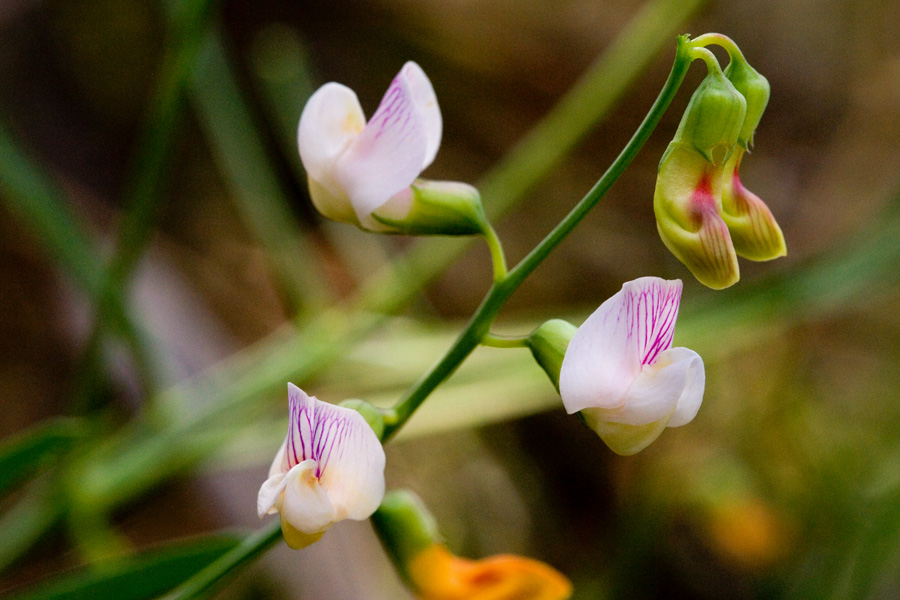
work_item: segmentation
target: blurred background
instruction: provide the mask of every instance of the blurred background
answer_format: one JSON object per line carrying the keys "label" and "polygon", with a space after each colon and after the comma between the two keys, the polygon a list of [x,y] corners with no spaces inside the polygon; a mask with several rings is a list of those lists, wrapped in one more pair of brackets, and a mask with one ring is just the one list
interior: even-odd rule
{"label": "blurred background", "polygon": [[[626,281],[650,274],[686,281],[676,344],[696,349],[706,360],[708,383],[702,411],[689,426],[670,430],[638,457],[618,458],[576,419],[566,416],[552,387],[524,350],[479,349],[388,448],[387,485],[411,487],[427,501],[455,552],[473,557],[512,551],[544,560],[574,580],[577,598],[896,598],[900,593],[900,115],[900,2],[809,1],[459,0],[246,1],[169,3],[140,0],[0,0],[0,438],[8,438],[60,415],[82,417],[64,449],[50,451],[40,473],[0,499],[0,591],[20,590],[66,569],[213,530],[257,528],[254,499],[284,432],[285,383],[289,379],[328,402],[353,397],[392,403],[446,350],[490,285],[490,259],[483,245],[377,237],[321,219],[310,207],[295,147],[296,123],[307,96],[325,81],[339,81],[355,90],[368,116],[405,60],[418,61],[434,83],[445,121],[442,148],[426,177],[477,183],[489,211],[506,210],[495,222],[512,264],[522,258],[593,185],[642,121],[672,65],[675,33],[725,32],[772,85],[772,98],[742,170],[744,184],[766,201],[785,232],[790,256],[771,263],[741,262],[741,283],[720,293],[707,291],[665,250],[656,233],[651,204],[658,162],[704,69],[696,64],[655,134],[601,204],[516,293],[503,313],[497,331],[522,335],[550,317],[580,321]],[[221,590],[219,598],[408,598],[367,523],[344,522],[301,553],[279,546]],[[537,125],[602,55],[600,87],[578,133],[556,132],[566,154],[542,161],[545,170],[507,164]],[[404,298],[395,279],[369,277],[399,257],[411,255],[423,289]]]}

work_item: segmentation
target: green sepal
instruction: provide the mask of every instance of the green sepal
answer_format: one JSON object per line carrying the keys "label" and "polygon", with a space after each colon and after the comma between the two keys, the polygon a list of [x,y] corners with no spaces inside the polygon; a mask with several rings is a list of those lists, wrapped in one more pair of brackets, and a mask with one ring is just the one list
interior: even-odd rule
{"label": "green sepal", "polygon": [[746,114],[737,141],[746,151],[752,147],[754,133],[761,119],[770,97],[770,86],[768,80],[748,63],[741,54],[737,56],[732,55],[731,61],[723,73],[739,93],[744,96],[746,103]]}
{"label": "green sepal", "polygon": [[407,489],[387,491],[381,504],[371,518],[374,527],[384,547],[405,578],[409,579],[406,568],[410,561],[423,551],[437,544],[444,543],[438,529],[437,522],[417,494]]}
{"label": "green sepal", "polygon": [[672,142],[694,147],[709,163],[720,165],[729,158],[736,144],[744,124],[747,104],[745,98],[725,76],[717,66],[710,71],[693,94]]}
{"label": "green sepal", "polygon": [[359,413],[363,417],[379,439],[382,439],[384,432],[384,417],[380,410],[371,404],[361,399],[349,399],[340,403],[339,406],[353,410]]}
{"label": "green sepal", "polygon": [[[372,213],[372,217],[392,233],[411,235],[475,235],[482,234],[488,229],[488,224],[479,193],[477,189],[467,184],[457,182],[417,180],[409,187],[410,203],[401,209],[401,204],[390,203]],[[406,214],[398,214],[402,209]]]}
{"label": "green sepal", "polygon": [[526,342],[536,361],[544,370],[557,390],[559,390],[559,379],[562,363],[568,346],[577,329],[574,325],[560,319],[553,319],[544,323],[528,336]]}

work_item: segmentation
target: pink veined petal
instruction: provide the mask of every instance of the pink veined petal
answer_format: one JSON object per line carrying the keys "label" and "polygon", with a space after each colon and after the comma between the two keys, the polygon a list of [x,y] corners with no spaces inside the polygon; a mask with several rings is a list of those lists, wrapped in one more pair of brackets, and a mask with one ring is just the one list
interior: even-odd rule
{"label": "pink veined petal", "polygon": [[442,118],[436,95],[429,79],[417,63],[410,61],[405,64],[401,71],[401,75],[405,77],[413,98],[413,102],[422,116],[426,138],[426,151],[422,167],[423,170],[432,163],[438,151],[442,135]]}
{"label": "pink veined petal", "polygon": [[674,348],[661,353],[654,364],[645,366],[628,391],[625,403],[622,408],[607,411],[607,420],[637,426],[641,426],[661,420],[669,423],[688,387],[696,385],[696,375],[698,364],[702,374],[702,361],[696,353],[685,348]]}
{"label": "pink veined petal", "polygon": [[655,361],[659,353],[671,347],[682,285],[680,280],[667,281],[656,277],[644,277],[626,283],[620,291],[602,304],[577,330],[567,349],[560,371],[560,391],[564,406],[570,414],[591,407],[611,409],[622,406],[626,401],[626,394],[644,366]]}
{"label": "pink veined petal", "polygon": [[322,485],[328,492],[334,511],[333,516],[335,521],[347,518],[359,520],[368,518],[378,507],[384,495],[385,485],[384,475],[385,457],[383,448],[372,429],[357,411],[320,402],[317,408],[317,426],[315,440],[315,447],[319,457],[318,477]]}
{"label": "pink veined petal", "polygon": [[314,439],[317,409],[320,404],[316,398],[308,396],[305,392],[293,384],[288,382],[289,408],[289,426],[284,451],[285,457],[282,468],[285,472],[300,463],[309,459],[318,460],[314,450]]}
{"label": "pink veined petal", "polygon": [[668,423],[667,427],[678,427],[689,423],[696,415],[702,402],[705,386],[705,368],[701,357],[695,352],[686,348],[672,348],[669,352],[673,354],[677,353],[678,357],[672,359],[682,362],[689,362],[685,386],[679,399],[674,413]]}
{"label": "pink veined petal", "polygon": [[415,102],[414,95],[406,78],[401,71],[393,81],[372,118],[361,134],[352,141],[346,151],[339,156],[335,164],[335,180],[350,200],[360,222],[365,222],[370,215],[394,195],[410,185],[423,169],[428,148],[425,121]]}
{"label": "pink veined petal", "polygon": [[301,159],[309,177],[329,189],[332,194],[338,194],[338,190],[334,190],[333,170],[336,160],[361,133],[365,126],[365,117],[356,95],[352,90],[340,84],[331,82],[321,87],[310,97],[301,115],[298,127],[298,147]]}

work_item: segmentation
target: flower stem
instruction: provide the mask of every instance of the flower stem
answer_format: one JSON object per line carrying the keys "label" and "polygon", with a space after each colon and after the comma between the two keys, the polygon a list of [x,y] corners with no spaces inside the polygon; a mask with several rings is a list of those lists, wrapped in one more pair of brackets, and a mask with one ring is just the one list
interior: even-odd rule
{"label": "flower stem", "polygon": [[717,44],[726,50],[731,58],[743,59],[743,54],[735,42],[729,37],[720,33],[708,33],[697,37],[691,42],[691,46],[695,48],[703,48],[711,44]]}
{"label": "flower stem", "polygon": [[498,348],[516,348],[527,347],[527,337],[502,337],[486,334],[481,341],[481,345]]}
{"label": "flower stem", "polygon": [[405,423],[436,387],[449,377],[478,345],[488,340],[492,342],[499,339],[489,336],[490,326],[509,297],[559,243],[563,241],[605,194],[630,164],[657,125],[681,84],[693,59],[688,36],[682,35],[677,38],[676,58],[666,83],[641,125],[614,162],[588,193],[558,225],[517,265],[501,279],[496,281],[466,327],[448,351],[391,411],[391,422],[386,424],[383,441],[390,439]]}
{"label": "flower stem", "polygon": [[243,541],[202,570],[197,573],[162,598],[161,600],[186,600],[201,597],[232,570],[255,558],[282,539],[281,526],[280,520],[276,518],[271,520],[266,526],[245,537]]}
{"label": "flower stem", "polygon": [[501,281],[506,277],[508,270],[505,256],[501,242],[496,232],[489,222],[486,225],[482,234],[488,246],[491,255],[493,266],[493,280],[495,283]]}

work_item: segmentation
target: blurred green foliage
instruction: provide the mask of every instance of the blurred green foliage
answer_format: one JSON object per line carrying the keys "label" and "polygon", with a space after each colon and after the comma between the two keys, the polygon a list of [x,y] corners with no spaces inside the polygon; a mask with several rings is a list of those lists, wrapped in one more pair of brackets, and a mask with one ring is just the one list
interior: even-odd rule
{"label": "blurred green foliage", "polygon": [[[900,254],[900,127],[900,55],[892,29],[899,3],[822,2],[814,19],[804,2],[712,3],[690,22],[699,2],[562,2],[552,10],[538,0],[456,3],[380,0],[283,6],[277,2],[171,3],[13,0],[0,10],[0,274],[0,389],[4,398],[0,452],[0,590],[25,586],[66,567],[89,567],[20,597],[124,597],[122,580],[136,597],[155,597],[238,546],[234,535],[189,543],[178,550],[135,551],[150,543],[214,528],[254,524],[252,497],[283,434],[283,388],[289,377],[330,401],[352,396],[389,404],[446,349],[490,281],[485,255],[453,240],[375,240],[321,221],[309,210],[293,132],[303,101],[320,82],[337,79],[358,90],[367,112],[399,64],[412,57],[432,75],[444,113],[446,136],[434,173],[477,182],[502,236],[516,263],[584,193],[627,140],[658,89],[675,31],[719,30],[732,36],[772,83],[773,95],[743,179],[768,202],[784,227],[791,255],[782,261],[749,267],[736,287],[715,295],[687,282],[676,341],[703,354],[709,375],[705,404],[694,424],[667,433],[647,451],[629,460],[612,456],[576,420],[562,416],[552,387],[524,350],[482,349],[434,396],[389,450],[389,484],[416,487],[437,515],[451,544],[465,553],[523,552],[547,561],[574,578],[577,598],[887,598],[900,593],[900,452],[898,277]],[[552,315],[578,321],[625,280],[647,274],[689,278],[655,236],[651,202],[656,163],[678,120],[678,106],[604,204],[517,294],[499,329],[522,334]],[[353,531],[288,558],[290,570],[270,561],[221,596],[287,597],[269,579],[299,597],[395,598],[403,594],[385,562],[373,561],[370,531]],[[86,420],[53,420],[77,412]]]}

